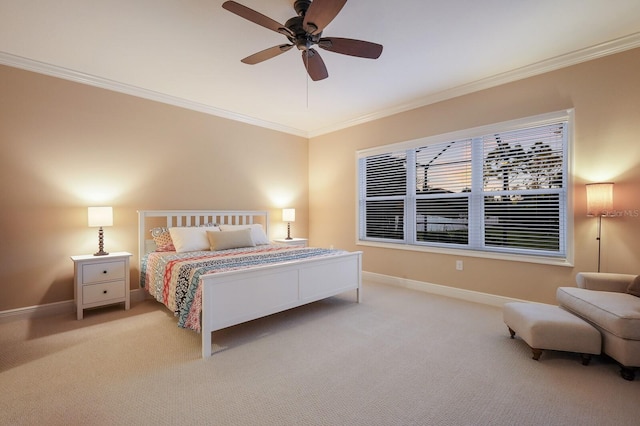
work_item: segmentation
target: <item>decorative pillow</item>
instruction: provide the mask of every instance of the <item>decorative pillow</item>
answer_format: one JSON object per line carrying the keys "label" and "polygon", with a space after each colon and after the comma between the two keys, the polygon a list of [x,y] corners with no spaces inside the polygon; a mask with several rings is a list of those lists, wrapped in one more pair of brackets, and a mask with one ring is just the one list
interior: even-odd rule
{"label": "decorative pillow", "polygon": [[[150,232],[153,238],[156,247],[155,251],[159,252],[163,252],[176,251],[169,229],[170,228],[164,227],[151,228]],[[208,224],[199,225],[199,227],[215,227],[219,226],[215,223],[206,223]]]}
{"label": "decorative pillow", "polygon": [[151,234],[154,241],[156,245],[156,251],[160,252],[169,251],[176,251],[168,228],[166,227],[157,227],[150,230]]}
{"label": "decorative pillow", "polygon": [[627,293],[631,294],[635,296],[640,297],[640,275],[638,275],[630,284],[627,289]]}
{"label": "decorative pillow", "polygon": [[214,251],[237,248],[249,247],[253,247],[256,245],[252,238],[252,230],[248,228],[244,229],[231,231],[221,231],[215,232],[207,231],[207,235],[210,245],[210,250]]}
{"label": "decorative pillow", "polygon": [[245,225],[228,225],[220,224],[219,227],[221,231],[235,231],[245,229],[251,229],[251,235],[255,245],[260,245],[269,244],[268,238],[261,224]]}
{"label": "decorative pillow", "polygon": [[175,247],[177,253],[185,252],[209,250],[210,245],[207,236],[207,231],[219,231],[219,228],[215,227],[171,227],[169,230],[173,244]]}

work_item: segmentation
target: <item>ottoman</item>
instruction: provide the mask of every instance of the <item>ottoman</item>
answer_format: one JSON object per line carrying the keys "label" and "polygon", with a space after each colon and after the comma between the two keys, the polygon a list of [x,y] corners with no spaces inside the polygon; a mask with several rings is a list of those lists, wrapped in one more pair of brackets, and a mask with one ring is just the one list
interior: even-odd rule
{"label": "ottoman", "polygon": [[581,353],[583,365],[588,365],[592,354],[601,354],[601,337],[600,332],[588,323],[558,306],[538,303],[510,302],[503,306],[503,319],[509,330],[512,340],[518,334],[532,349],[534,360],[538,360],[543,350],[553,350]]}

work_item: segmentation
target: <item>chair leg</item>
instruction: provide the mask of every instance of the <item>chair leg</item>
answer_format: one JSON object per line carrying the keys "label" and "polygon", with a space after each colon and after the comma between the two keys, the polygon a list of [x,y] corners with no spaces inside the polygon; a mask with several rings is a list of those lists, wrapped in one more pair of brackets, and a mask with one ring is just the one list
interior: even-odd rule
{"label": "chair leg", "polygon": [[623,366],[622,365],[620,372],[622,378],[629,381],[633,381],[635,378],[635,370],[636,369]]}
{"label": "chair leg", "polygon": [[582,365],[586,365],[585,366],[589,365],[591,359],[591,355],[589,354],[581,354],[582,361]]}
{"label": "chair leg", "polygon": [[533,357],[531,358],[537,361],[540,357],[542,353],[542,349],[532,348]]}

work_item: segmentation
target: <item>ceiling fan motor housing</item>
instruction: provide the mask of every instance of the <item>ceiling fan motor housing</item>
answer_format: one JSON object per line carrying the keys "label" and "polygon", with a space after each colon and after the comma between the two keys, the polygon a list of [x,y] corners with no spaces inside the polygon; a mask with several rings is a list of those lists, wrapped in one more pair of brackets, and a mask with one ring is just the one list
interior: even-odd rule
{"label": "ceiling fan motor housing", "polygon": [[[300,50],[307,50],[319,42],[322,32],[311,34],[306,31],[303,27],[304,16],[296,16],[286,21],[285,27],[289,29],[294,36],[287,35],[288,40],[292,43]],[[296,3],[303,0],[298,0]]]}

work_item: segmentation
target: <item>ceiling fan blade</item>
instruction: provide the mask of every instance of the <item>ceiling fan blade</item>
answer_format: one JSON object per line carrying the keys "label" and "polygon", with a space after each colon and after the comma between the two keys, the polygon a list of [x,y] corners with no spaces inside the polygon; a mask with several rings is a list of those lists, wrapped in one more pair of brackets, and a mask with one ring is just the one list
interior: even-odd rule
{"label": "ceiling fan blade", "polygon": [[328,77],[328,73],[325,64],[320,55],[315,49],[312,48],[307,50],[302,51],[302,56],[303,62],[307,71],[309,75],[313,81],[318,81],[324,79]]}
{"label": "ceiling fan blade", "polygon": [[308,32],[312,34],[319,33],[334,19],[346,3],[347,0],[314,0],[311,4],[306,12],[303,23],[303,28]]}
{"label": "ceiling fan blade", "polygon": [[328,38],[321,38],[318,43],[319,47],[332,52],[363,58],[376,59],[381,55],[383,49],[382,45],[375,43],[353,39],[330,37]]}
{"label": "ceiling fan blade", "polygon": [[247,57],[241,60],[242,63],[253,65],[272,58],[281,54],[287,51],[294,46],[291,44],[282,44],[284,45],[275,46],[261,51]]}
{"label": "ceiling fan blade", "polygon": [[291,35],[291,32],[281,24],[274,20],[256,11],[234,1],[225,1],[222,5],[223,8],[243,18],[276,32],[287,35]]}

